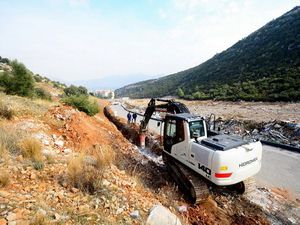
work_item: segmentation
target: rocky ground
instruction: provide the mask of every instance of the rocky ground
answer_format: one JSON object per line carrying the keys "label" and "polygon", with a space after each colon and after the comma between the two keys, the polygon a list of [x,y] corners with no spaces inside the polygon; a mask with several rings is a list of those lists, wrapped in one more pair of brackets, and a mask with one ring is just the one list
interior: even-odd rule
{"label": "rocky ground", "polygon": [[[180,195],[170,199],[169,194],[173,187],[169,187],[166,180],[162,179],[152,180],[152,174],[157,173],[148,159],[140,154],[136,146],[131,144],[106,118],[102,113],[91,117],[70,107],[58,105],[50,107],[46,113],[33,117],[28,115],[22,116],[15,116],[12,120],[1,119],[0,127],[4,132],[19,133],[13,141],[19,141],[26,137],[37,139],[41,142],[42,157],[41,162],[43,166],[37,167],[34,161],[23,156],[17,148],[13,151],[1,150],[0,161],[0,224],[118,224],[143,224],[146,220],[152,207],[158,204],[162,204],[178,214],[177,207],[184,204]],[[97,156],[95,152],[103,153],[105,149],[109,149],[109,165],[97,167]],[[79,179],[72,177],[77,167],[72,162],[80,157],[84,154],[85,165],[75,173]],[[1,139],[4,143],[7,139]]]}
{"label": "rocky ground", "polygon": [[[290,103],[278,102],[274,103],[256,102],[234,102],[212,101],[193,101],[177,100],[184,103],[190,110],[194,114],[204,116],[207,120],[211,114],[215,114],[216,124],[216,129],[219,129],[224,132],[245,137],[247,139],[257,139],[269,141],[277,143],[290,145],[295,147],[300,148],[300,103]],[[150,99],[136,99],[134,100],[126,100],[126,105],[130,107],[137,107],[142,113]]]}
{"label": "rocky ground", "polygon": [[[238,102],[214,101],[210,100],[206,101],[194,101],[178,100],[188,106],[192,113],[203,116],[208,116],[213,112],[217,118],[220,117],[224,120],[252,120],[258,122],[264,122],[277,120],[278,121],[284,121],[294,123],[300,123],[300,103],[274,102],[246,102],[242,101]],[[131,100],[126,100],[129,104],[140,107],[146,107],[150,99],[129,99]]]}

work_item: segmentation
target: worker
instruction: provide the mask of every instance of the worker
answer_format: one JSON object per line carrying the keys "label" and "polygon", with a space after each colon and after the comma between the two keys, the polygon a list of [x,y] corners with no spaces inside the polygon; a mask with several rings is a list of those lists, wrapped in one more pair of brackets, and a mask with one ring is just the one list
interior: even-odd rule
{"label": "worker", "polygon": [[130,124],[131,120],[131,114],[132,113],[128,112],[127,116],[128,122],[127,120],[128,124]]}
{"label": "worker", "polygon": [[132,118],[133,116],[133,122],[136,123],[137,115],[134,111]]}

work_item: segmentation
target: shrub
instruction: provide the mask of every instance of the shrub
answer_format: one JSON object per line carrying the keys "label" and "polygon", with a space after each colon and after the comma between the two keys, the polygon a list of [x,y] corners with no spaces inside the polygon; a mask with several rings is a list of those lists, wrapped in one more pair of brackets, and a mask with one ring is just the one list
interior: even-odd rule
{"label": "shrub", "polygon": [[38,162],[42,160],[41,148],[41,144],[37,139],[31,138],[27,138],[22,140],[21,141],[19,144],[20,150],[21,148],[21,152],[23,156],[23,157],[32,159],[33,161]]}
{"label": "shrub", "polygon": [[72,85],[64,89],[64,91],[67,96],[71,96],[76,95],[76,96],[85,95],[87,96],[88,95],[88,91],[85,87],[81,86],[78,87],[74,85]]}
{"label": "shrub", "polygon": [[0,187],[5,187],[9,182],[9,173],[6,171],[2,171],[0,174]]}
{"label": "shrub", "polygon": [[3,74],[0,78],[0,85],[3,86],[6,93],[9,94],[24,96],[30,96],[33,94],[34,84],[34,80],[31,74],[23,64],[18,62],[19,61],[14,60],[11,64],[12,68],[12,72],[10,73],[7,72]]}
{"label": "shrub", "polygon": [[33,168],[37,170],[42,170],[44,167],[44,163],[41,161],[33,161]]}
{"label": "shrub", "polygon": [[3,102],[1,100],[0,103],[0,117],[4,118],[9,120],[13,118],[14,114],[14,110]]}
{"label": "shrub", "polygon": [[78,96],[71,96],[67,97],[62,100],[65,104],[72,106],[78,109],[79,110],[84,112],[90,116],[92,116],[98,113],[99,111],[99,106],[96,100],[92,101],[89,100],[88,96],[82,95]]}
{"label": "shrub", "polygon": [[35,74],[33,77],[36,82],[42,82],[43,81],[42,77],[38,74]]}
{"label": "shrub", "polygon": [[47,91],[42,88],[35,88],[35,95],[39,98],[47,100],[51,100],[51,94]]}

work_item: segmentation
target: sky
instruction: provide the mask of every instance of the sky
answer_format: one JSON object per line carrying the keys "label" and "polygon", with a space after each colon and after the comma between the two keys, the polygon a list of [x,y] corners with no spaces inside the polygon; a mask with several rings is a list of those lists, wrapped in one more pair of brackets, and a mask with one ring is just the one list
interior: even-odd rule
{"label": "sky", "polygon": [[0,0],[0,56],[21,61],[32,71],[52,79],[68,83],[79,83],[84,81],[88,85],[92,83],[103,83],[102,87],[113,88],[121,87],[125,84],[175,73],[198,65],[224,50],[264,25],[300,4],[300,0],[25,0]]}

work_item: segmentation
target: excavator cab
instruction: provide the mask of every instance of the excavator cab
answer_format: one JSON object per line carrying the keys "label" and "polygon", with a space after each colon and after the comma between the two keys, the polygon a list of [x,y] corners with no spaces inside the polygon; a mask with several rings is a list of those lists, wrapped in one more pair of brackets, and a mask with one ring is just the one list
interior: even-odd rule
{"label": "excavator cab", "polygon": [[167,114],[165,118],[164,133],[164,148],[167,152],[171,153],[172,146],[177,145],[183,142],[189,143],[191,139],[195,139],[195,141],[206,137],[206,132],[205,121],[200,118],[201,117],[196,117],[188,113],[181,113],[179,114]]}

